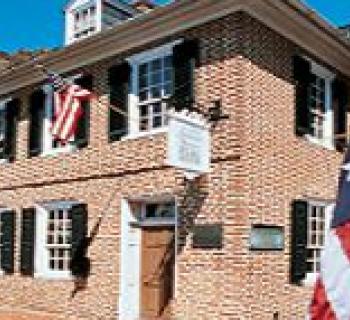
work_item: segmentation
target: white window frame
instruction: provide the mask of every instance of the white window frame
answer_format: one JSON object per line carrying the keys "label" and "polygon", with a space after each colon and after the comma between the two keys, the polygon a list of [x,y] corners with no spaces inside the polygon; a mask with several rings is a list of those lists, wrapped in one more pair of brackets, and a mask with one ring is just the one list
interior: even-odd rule
{"label": "white window frame", "polygon": [[334,112],[332,102],[332,83],[336,76],[336,75],[326,68],[320,65],[306,57],[305,57],[311,64],[311,73],[325,80],[325,114],[323,126],[323,137],[324,138],[320,139],[309,134],[306,135],[307,140],[315,144],[331,150],[335,150],[334,139]]}
{"label": "white window frame", "polygon": [[[324,228],[325,234],[324,233],[325,245],[326,243],[327,235],[329,234],[331,226],[331,221],[333,214],[334,209],[336,204],[332,203],[313,200],[308,201],[308,211],[307,218],[309,221],[310,207],[313,206],[323,206],[325,209],[325,224]],[[309,286],[313,286],[317,280],[319,273],[317,272],[307,272],[304,280],[303,281],[304,285]],[[308,233],[309,229],[307,229]]]}
{"label": "white window frame", "polygon": [[139,112],[138,81],[138,71],[141,64],[149,62],[158,58],[161,58],[168,55],[172,55],[174,46],[179,44],[184,41],[180,39],[170,43],[139,53],[129,57],[126,60],[130,63],[131,69],[130,92],[128,98],[128,126],[129,130],[128,135],[121,139],[134,139],[146,136],[150,136],[155,134],[164,133],[169,129],[165,126],[147,131],[139,131],[139,125],[140,119]]}
{"label": "white window frame", "polygon": [[35,235],[36,233],[35,241],[34,264],[34,278],[41,278],[51,280],[69,280],[73,279],[71,271],[61,270],[63,271],[53,270],[49,269],[49,253],[47,247],[47,225],[49,217],[49,211],[53,209],[64,209],[68,210],[72,207],[74,203],[66,201],[68,202],[55,202],[47,204],[39,204],[35,205],[36,216],[35,229]]}
{"label": "white window frame", "polygon": [[[94,34],[98,31],[97,17],[98,15],[97,11],[97,7],[95,3],[87,3],[87,4],[81,7],[77,8],[72,12],[73,22],[72,31],[73,29],[73,37],[75,40],[79,40],[85,38]],[[87,21],[88,22],[84,23],[83,15],[84,11],[87,11]],[[93,7],[94,9],[94,17],[91,16],[91,13]],[[77,14],[79,18],[77,22],[76,20],[76,16]],[[94,28],[94,31],[89,29]],[[85,35],[82,33],[86,31]],[[78,28],[76,28],[76,25],[78,25]]]}

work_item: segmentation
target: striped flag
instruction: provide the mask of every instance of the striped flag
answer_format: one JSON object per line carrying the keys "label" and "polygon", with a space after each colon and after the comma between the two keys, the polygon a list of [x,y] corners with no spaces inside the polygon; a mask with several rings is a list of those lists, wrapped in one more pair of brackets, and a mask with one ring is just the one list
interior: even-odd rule
{"label": "striped flag", "polygon": [[350,150],[348,148],[339,182],[338,194],[332,222],[332,227],[326,238],[324,250],[321,257],[321,268],[319,278],[316,283],[313,298],[310,306],[308,318],[311,320],[350,320]]}
{"label": "striped flag", "polygon": [[91,99],[91,91],[84,89],[77,85],[67,81],[57,74],[49,73],[48,80],[53,87],[54,91],[53,104],[54,102],[54,118],[51,129],[51,132],[55,140],[60,141],[64,143],[68,142],[70,138],[74,136],[77,127],[78,121],[82,114],[82,109],[81,102]]}

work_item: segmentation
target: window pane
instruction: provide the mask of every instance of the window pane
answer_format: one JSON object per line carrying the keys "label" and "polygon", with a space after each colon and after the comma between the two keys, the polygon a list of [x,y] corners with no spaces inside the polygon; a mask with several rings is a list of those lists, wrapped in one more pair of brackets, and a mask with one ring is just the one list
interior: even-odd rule
{"label": "window pane", "polygon": [[140,92],[139,96],[139,100],[142,102],[147,100],[148,96],[146,95],[148,95],[148,91],[144,91]]}
{"label": "window pane", "polygon": [[164,88],[164,95],[167,96],[171,95],[172,93],[172,85],[173,84],[169,83],[165,85]]}
{"label": "window pane", "polygon": [[164,76],[164,81],[166,82],[170,82],[172,79],[172,70],[170,69],[168,70],[166,70]]}
{"label": "window pane", "polygon": [[156,116],[158,117],[154,117],[153,120],[153,128],[158,128],[162,126],[162,117],[160,116]]}
{"label": "window pane", "polygon": [[159,87],[154,87],[152,88],[151,89],[151,98],[160,98],[161,96],[161,88]]}
{"label": "window pane", "polygon": [[161,59],[157,59],[151,62],[151,68],[152,72],[159,70],[160,70],[162,66]]}
{"label": "window pane", "polygon": [[161,113],[162,111],[162,107],[160,103],[156,103],[158,104],[154,104],[153,107],[153,113]]}
{"label": "window pane", "polygon": [[149,107],[148,105],[144,105],[140,107],[140,116],[143,117],[147,116],[148,115],[148,111]]}
{"label": "window pane", "polygon": [[151,83],[149,84],[153,85],[156,85],[161,83],[162,79],[162,73],[160,72],[155,72],[157,73],[152,73],[151,76]]}
{"label": "window pane", "polygon": [[47,243],[50,244],[54,244],[54,236],[50,234],[48,236]]}
{"label": "window pane", "polygon": [[148,71],[148,64],[142,64],[141,66],[140,64],[139,71],[140,76],[145,75],[147,75]]}
{"label": "window pane", "polygon": [[148,86],[148,79],[147,75],[145,76],[140,76],[139,79],[139,84],[140,90],[141,90],[146,87]]}
{"label": "window pane", "polygon": [[166,58],[165,56],[164,63],[165,68],[172,68],[172,56],[167,56]]}

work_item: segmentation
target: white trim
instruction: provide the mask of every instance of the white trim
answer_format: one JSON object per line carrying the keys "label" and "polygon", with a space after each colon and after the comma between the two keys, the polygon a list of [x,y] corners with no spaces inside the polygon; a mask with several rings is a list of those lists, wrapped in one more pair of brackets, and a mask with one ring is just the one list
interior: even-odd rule
{"label": "white trim", "polygon": [[[335,203],[331,203],[331,204],[320,201],[310,200],[312,201],[308,201],[308,207],[309,205],[320,206],[325,206],[325,246],[326,246],[330,232],[331,232],[331,221],[333,216],[333,212],[335,207]],[[302,281],[303,285],[312,287],[314,286],[319,276],[319,273],[309,272],[307,273],[306,274],[305,279]]]}
{"label": "white trim", "polygon": [[121,141],[122,140],[130,140],[144,138],[150,138],[153,136],[161,134],[164,134],[168,132],[168,127],[160,127],[162,128],[157,128],[150,131],[144,131],[133,134],[130,134],[126,136],[122,137]]}
{"label": "white trim", "polygon": [[174,46],[175,46],[183,42],[183,39],[179,39],[158,47],[153,48],[149,50],[138,53],[127,58],[126,61],[130,62],[131,70],[130,91],[128,97],[128,110],[129,120],[128,126],[129,130],[128,135],[123,139],[135,139],[146,136],[151,135],[155,133],[164,132],[164,127],[148,131],[140,132],[139,128],[140,122],[140,117],[139,108],[138,101],[139,103],[138,90],[138,69],[140,64],[146,63],[155,59],[164,57],[170,55],[172,55]]}
{"label": "white trim", "polygon": [[43,205],[36,204],[34,207],[35,209],[36,220],[35,221],[35,238],[34,261],[34,277],[43,279],[52,280],[71,280],[73,277],[70,271],[53,271],[49,269],[49,262],[48,251],[46,247],[47,243],[46,241],[47,237],[47,229],[48,213],[48,209]]}
{"label": "white trim", "polygon": [[325,113],[323,127],[323,139],[319,139],[309,134],[304,135],[308,141],[312,143],[323,147],[330,150],[335,150],[334,139],[334,112],[332,102],[332,81],[335,79],[336,75],[328,69],[321,65],[317,63],[308,57],[304,56],[305,59],[311,63],[311,72],[317,76],[325,80]]}
{"label": "white trim", "polygon": [[168,55],[172,54],[174,46],[175,46],[182,43],[184,39],[179,39],[172,42],[163,45],[158,47],[153,48],[149,50],[141,52],[131,56],[126,59],[130,64],[140,64]]}
{"label": "white trim", "polygon": [[133,216],[128,200],[122,198],[121,203],[121,224],[120,247],[120,277],[119,281],[120,285],[119,296],[119,316],[121,319],[138,320],[140,313],[140,272],[141,260],[140,256],[141,240],[141,230],[138,228],[133,228],[130,224],[137,221],[136,217]]}
{"label": "white trim", "polygon": [[[154,197],[144,198],[146,197],[135,198],[137,206],[136,212],[132,212],[131,206],[132,200],[126,199],[121,199],[121,212],[120,259],[119,317],[123,319],[134,320],[139,320],[140,315],[141,303],[140,291],[141,289],[141,280],[140,282],[142,261],[141,262],[142,231],[141,227],[144,225],[151,226],[170,226],[175,228],[174,232],[175,240],[174,279],[174,300],[177,295],[177,287],[178,271],[177,267],[178,223],[177,199],[174,196],[163,195],[153,198]],[[164,203],[162,202],[174,201],[175,209],[175,219],[159,219],[144,219],[145,215],[145,205],[148,203]],[[149,220],[149,224],[146,222]]]}
{"label": "white trim", "polygon": [[7,105],[7,103],[8,103],[14,99],[11,97],[7,97],[7,98],[0,100],[0,111],[2,111],[6,109]]}

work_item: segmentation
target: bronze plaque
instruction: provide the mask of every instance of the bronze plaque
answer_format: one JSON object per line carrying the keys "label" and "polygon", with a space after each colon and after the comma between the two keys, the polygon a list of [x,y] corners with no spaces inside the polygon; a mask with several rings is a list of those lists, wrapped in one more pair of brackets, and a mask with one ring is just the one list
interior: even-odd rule
{"label": "bronze plaque", "polygon": [[223,231],[222,224],[205,224],[199,225],[194,226],[193,237],[193,248],[212,249],[221,249],[223,245]]}
{"label": "bronze plaque", "polygon": [[250,250],[270,250],[272,251],[277,250],[284,250],[284,231],[283,227],[278,226],[264,225],[254,225],[251,230],[250,239]]}

